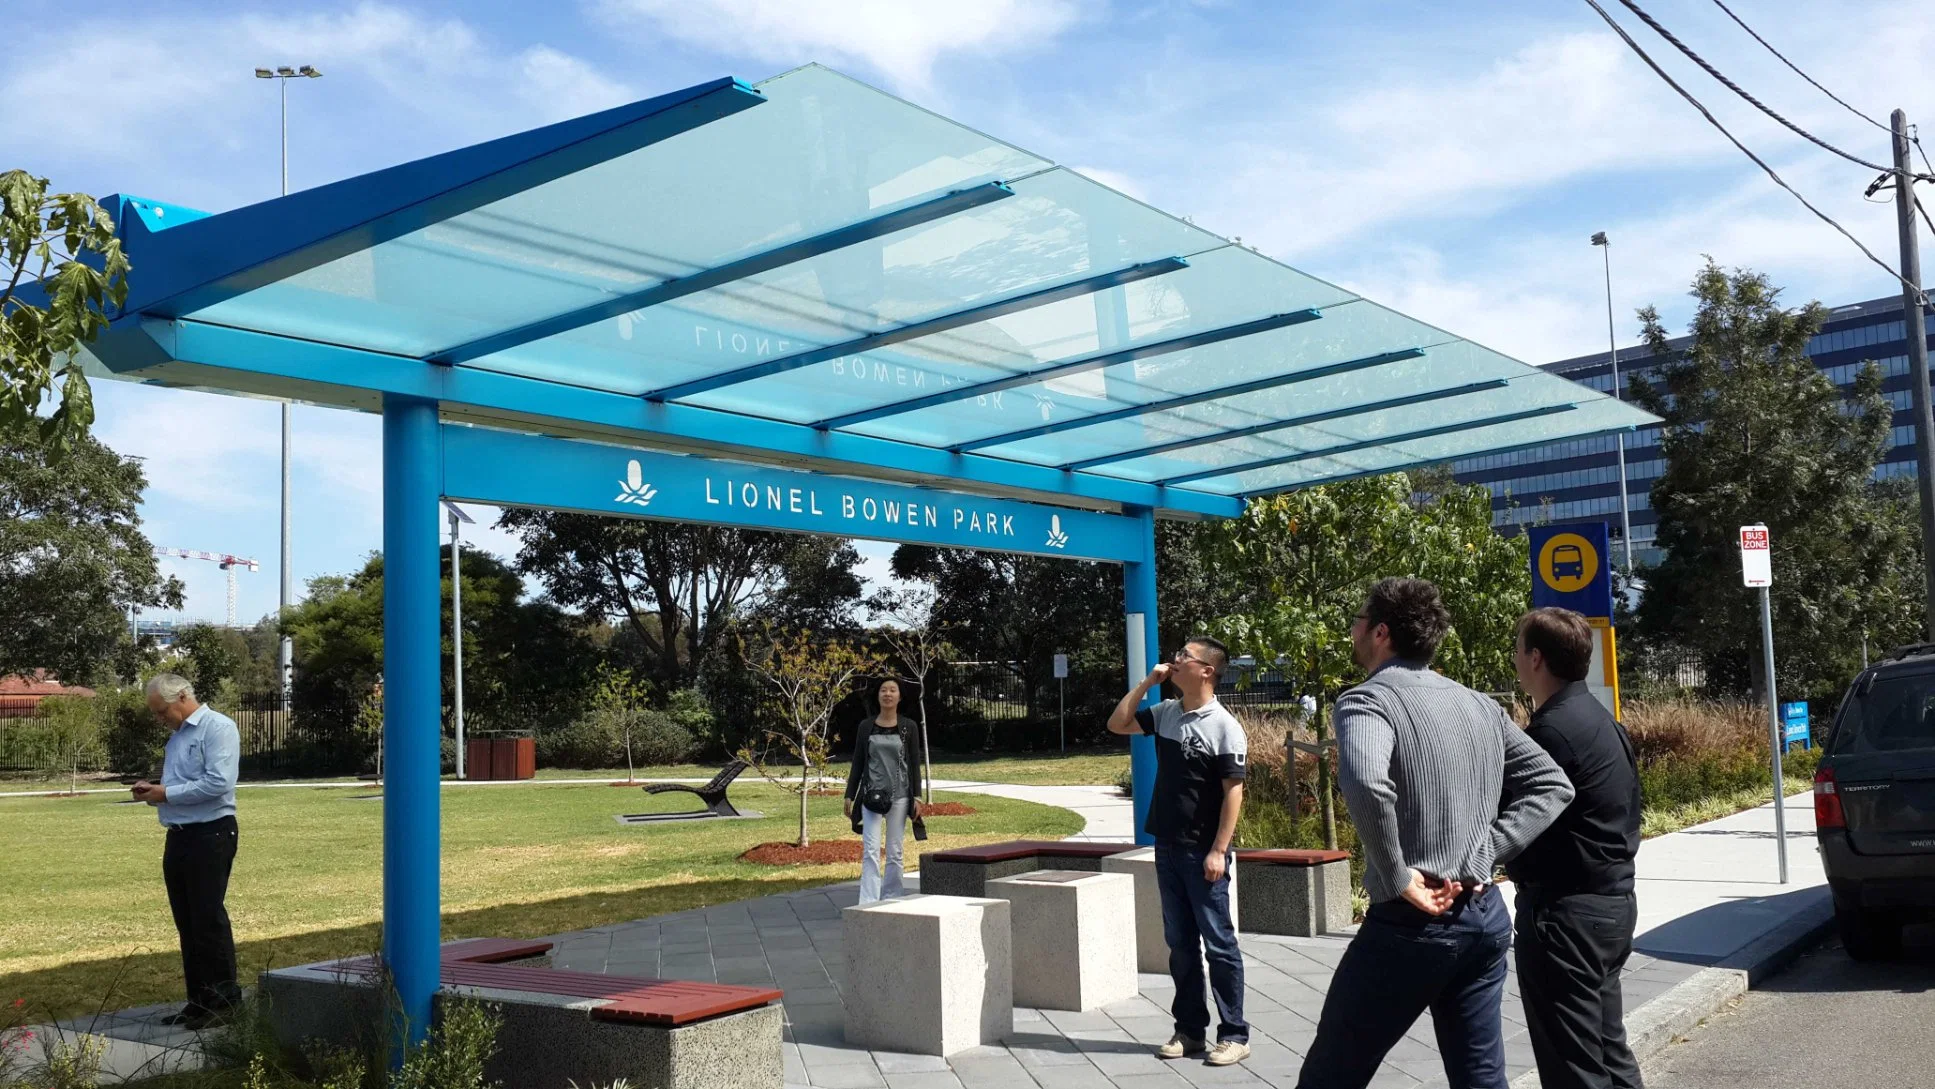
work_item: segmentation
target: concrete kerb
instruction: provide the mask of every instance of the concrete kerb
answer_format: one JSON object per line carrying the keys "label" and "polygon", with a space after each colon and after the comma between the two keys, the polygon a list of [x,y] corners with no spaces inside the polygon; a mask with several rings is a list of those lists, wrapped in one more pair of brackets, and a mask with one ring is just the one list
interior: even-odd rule
{"label": "concrete kerb", "polygon": [[[1804,907],[1779,926],[1713,966],[1702,969],[1628,1015],[1626,1023],[1629,1044],[1642,1065],[1705,1020],[1793,962],[1801,954],[1825,938],[1834,928],[1830,890],[1821,886]],[[1511,1089],[1540,1089],[1541,1081],[1535,1069],[1511,1081]]]}

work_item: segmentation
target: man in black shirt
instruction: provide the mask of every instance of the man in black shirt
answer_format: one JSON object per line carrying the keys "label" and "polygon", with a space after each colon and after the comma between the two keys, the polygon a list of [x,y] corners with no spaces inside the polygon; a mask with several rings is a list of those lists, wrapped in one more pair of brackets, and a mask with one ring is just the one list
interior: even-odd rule
{"label": "man in black shirt", "polygon": [[[1114,734],[1154,734],[1158,768],[1144,831],[1155,840],[1155,866],[1175,996],[1172,1007],[1175,1035],[1156,1051],[1159,1058],[1177,1059],[1206,1050],[1209,1066],[1229,1066],[1249,1057],[1249,1028],[1243,1014],[1244,986],[1243,963],[1230,911],[1231,844],[1241,808],[1247,746],[1243,727],[1215,697],[1216,683],[1229,658],[1223,644],[1209,637],[1191,637],[1168,664],[1159,665],[1118,703],[1107,724]],[[1205,999],[1204,958],[1220,1021],[1214,1048],[1208,1047],[1209,1009]],[[1182,697],[1137,710],[1147,693],[1168,679]]]}
{"label": "man in black shirt", "polygon": [[1640,1089],[1641,1076],[1624,1031],[1620,974],[1630,955],[1636,920],[1634,880],[1642,808],[1638,775],[1630,738],[1585,684],[1596,634],[1581,614],[1547,607],[1527,613],[1518,624],[1515,666],[1519,681],[1536,706],[1527,734],[1550,754],[1574,785],[1577,794],[1557,821],[1506,867],[1518,887],[1516,957],[1521,995],[1541,1084],[1547,1089]]}

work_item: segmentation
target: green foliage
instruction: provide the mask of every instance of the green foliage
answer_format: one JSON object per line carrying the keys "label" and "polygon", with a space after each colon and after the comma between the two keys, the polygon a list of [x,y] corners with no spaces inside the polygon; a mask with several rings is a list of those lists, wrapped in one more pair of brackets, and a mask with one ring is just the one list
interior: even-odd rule
{"label": "green foliage", "polygon": [[[138,508],[146,482],[139,460],[124,458],[84,433],[70,437],[60,458],[38,429],[7,420],[0,406],[0,556],[0,617],[0,676],[46,669],[71,684],[105,680],[119,649],[129,644],[128,613],[130,606],[180,608],[182,584],[160,574],[150,542],[141,532]],[[0,405],[5,403],[4,382],[0,382]]]}
{"label": "green foliage", "polygon": [[799,794],[798,847],[808,847],[808,796],[816,779],[824,778],[830,755],[829,731],[832,713],[852,692],[857,681],[875,670],[879,664],[845,639],[825,639],[803,630],[768,631],[749,662],[754,672],[770,687],[782,710],[786,728],[766,731],[762,750],[778,749],[799,766],[799,781],[782,780],[769,765],[765,752],[746,747],[738,755],[767,780]]}
{"label": "green foliage", "polygon": [[238,675],[249,656],[248,640],[242,633],[206,623],[196,623],[181,628],[176,634],[175,649],[185,658],[178,666],[204,700],[212,699],[221,686]]}
{"label": "green foliage", "polygon": [[502,1016],[494,1005],[472,1001],[453,1001],[444,1003],[423,1044],[409,1053],[400,1068],[391,1074],[387,1089],[494,1089],[497,1083],[484,1080],[484,1067],[498,1051],[496,1037],[502,1023]]}
{"label": "green foliage", "polygon": [[1758,598],[1738,583],[1737,528],[1758,522],[1769,526],[1775,581],[1771,597],[1781,695],[1834,698],[1858,670],[1864,633],[1876,647],[1915,640],[1919,630],[1923,589],[1920,537],[1913,494],[1900,480],[1876,484],[1871,475],[1886,445],[1893,416],[1876,367],[1864,368],[1846,397],[1807,359],[1806,344],[1827,317],[1819,303],[1786,310],[1765,276],[1745,270],[1724,271],[1710,261],[1694,278],[1691,294],[1698,302],[1688,349],[1674,351],[1654,309],[1641,310],[1647,340],[1657,359],[1673,361],[1664,370],[1664,393],[1635,381],[1631,398],[1664,418],[1661,445],[1667,466],[1650,491],[1665,559],[1646,574],[1648,588],[1636,617],[1644,636],[1697,651],[1704,661],[1710,686],[1737,693],[1762,691]]}
{"label": "green foliage", "polygon": [[157,777],[163,761],[164,749],[170,730],[148,710],[143,690],[139,687],[99,692],[95,698],[95,709],[103,724],[109,769],[123,776]]}
{"label": "green foliage", "polygon": [[[75,352],[93,341],[125,299],[129,266],[109,215],[89,196],[77,193],[49,193],[49,181],[16,169],[0,173],[0,431],[31,432],[56,455],[88,430],[94,415],[91,393]],[[49,397],[58,397],[58,406],[44,419],[38,414]],[[38,289],[31,297],[22,290],[38,281]]]}
{"label": "green foliage", "polygon": [[53,697],[42,701],[39,733],[57,767],[70,773],[72,790],[78,791],[78,775],[84,767],[91,770],[105,757],[102,726],[93,700],[85,697]]}
{"label": "green foliage", "polygon": [[45,1045],[43,1061],[34,1069],[28,1071],[26,1084],[29,1089],[91,1089],[98,1084],[107,1042],[103,1037],[82,1033],[65,1033]]}
{"label": "green foliage", "polygon": [[[462,559],[466,725],[473,729],[544,727],[576,717],[599,657],[577,620],[548,603],[522,600],[522,583],[515,571],[490,554],[466,549]],[[373,690],[383,674],[383,563],[380,554],[351,576],[312,580],[310,598],[290,610],[284,626],[294,639],[296,702],[305,706],[336,708],[356,706]],[[449,568],[446,549],[443,603],[445,706],[453,706]]]}
{"label": "green foliage", "polygon": [[[622,759],[630,779],[637,764],[675,764],[690,758],[697,746],[693,732],[672,714],[648,707],[648,692],[628,670],[601,668],[586,712],[567,726],[538,734],[538,757],[549,767],[608,768]],[[694,705],[694,693],[678,697],[683,719],[709,725],[711,717],[701,701]]]}

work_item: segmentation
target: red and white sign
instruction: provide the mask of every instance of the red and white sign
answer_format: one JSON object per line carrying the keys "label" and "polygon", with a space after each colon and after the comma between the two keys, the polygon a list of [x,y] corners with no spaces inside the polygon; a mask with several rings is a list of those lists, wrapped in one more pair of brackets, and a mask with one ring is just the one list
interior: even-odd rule
{"label": "red and white sign", "polygon": [[1741,526],[1739,544],[1741,556],[1744,584],[1748,587],[1768,587],[1772,585],[1770,540],[1767,527],[1763,525]]}

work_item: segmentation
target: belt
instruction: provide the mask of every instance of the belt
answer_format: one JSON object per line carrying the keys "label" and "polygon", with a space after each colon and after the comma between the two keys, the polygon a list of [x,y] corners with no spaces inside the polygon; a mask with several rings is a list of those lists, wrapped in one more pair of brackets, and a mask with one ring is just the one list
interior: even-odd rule
{"label": "belt", "polygon": [[202,822],[192,822],[165,826],[168,833],[197,834],[208,834],[226,831],[235,831],[237,827],[236,819],[232,814]]}

